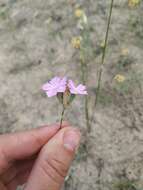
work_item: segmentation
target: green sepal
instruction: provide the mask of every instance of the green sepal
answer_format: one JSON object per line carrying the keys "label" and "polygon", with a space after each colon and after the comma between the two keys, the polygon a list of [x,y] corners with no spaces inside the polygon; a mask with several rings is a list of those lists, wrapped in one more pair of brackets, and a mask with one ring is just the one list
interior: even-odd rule
{"label": "green sepal", "polygon": [[70,105],[72,103],[76,96],[75,94],[71,94],[70,96],[69,103]]}
{"label": "green sepal", "polygon": [[64,107],[65,108],[71,104],[76,96],[75,94],[71,94],[69,93],[68,95],[63,93],[59,93],[58,92],[57,97],[59,101]]}

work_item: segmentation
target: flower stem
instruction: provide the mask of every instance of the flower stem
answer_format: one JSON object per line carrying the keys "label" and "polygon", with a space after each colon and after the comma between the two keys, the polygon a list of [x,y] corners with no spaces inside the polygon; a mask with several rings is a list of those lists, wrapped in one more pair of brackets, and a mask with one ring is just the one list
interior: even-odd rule
{"label": "flower stem", "polygon": [[94,111],[98,102],[100,92],[101,86],[101,82],[103,70],[103,66],[105,62],[106,51],[107,49],[107,44],[109,35],[109,31],[110,27],[112,14],[114,2],[114,0],[111,0],[109,15],[108,20],[106,33],[105,38],[105,42],[102,55],[101,64],[99,72],[98,82],[96,94],[96,98],[94,103],[93,114],[93,115],[91,119],[91,124],[94,118]]}
{"label": "flower stem", "polygon": [[[83,84],[86,85],[87,81],[87,77],[88,73],[87,74],[88,67],[86,62],[85,61],[84,51],[83,53],[81,49],[80,50],[80,61],[81,65],[82,79]],[[86,121],[87,131],[90,132],[90,123],[89,110],[89,106],[88,108],[89,100],[87,95],[85,98],[85,117]]]}
{"label": "flower stem", "polygon": [[60,123],[60,129],[62,126],[63,120],[65,111],[65,107],[63,105],[63,110],[62,110]]}

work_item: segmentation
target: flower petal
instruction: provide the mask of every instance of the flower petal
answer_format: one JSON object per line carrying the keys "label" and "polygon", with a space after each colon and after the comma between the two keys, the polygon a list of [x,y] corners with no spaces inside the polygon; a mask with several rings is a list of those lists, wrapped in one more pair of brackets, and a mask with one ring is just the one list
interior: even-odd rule
{"label": "flower petal", "polygon": [[82,91],[86,90],[86,86],[81,84],[79,85],[78,85],[77,89],[81,90]]}
{"label": "flower petal", "polygon": [[51,86],[48,82],[46,83],[42,86],[42,90],[46,91],[50,89],[51,87]]}
{"label": "flower petal", "polygon": [[57,85],[59,82],[60,84],[61,78],[56,76],[57,77],[52,78],[49,83],[52,85]]}
{"label": "flower petal", "polygon": [[46,93],[48,97],[51,97],[57,95],[58,92],[65,92],[66,88],[67,81],[66,77],[62,78],[56,76],[56,77],[53,78],[48,82],[43,85],[42,88]]}
{"label": "flower petal", "polygon": [[67,78],[65,77],[62,79],[61,79],[58,90],[58,92],[65,92],[67,83]]}
{"label": "flower petal", "polygon": [[57,94],[57,92],[53,90],[49,90],[51,91],[46,91],[47,96],[50,97],[58,95]]}
{"label": "flower petal", "polygon": [[68,86],[71,93],[71,94],[75,94],[86,95],[87,93],[86,88],[87,87],[81,84],[76,87],[73,81],[71,80],[68,81]]}

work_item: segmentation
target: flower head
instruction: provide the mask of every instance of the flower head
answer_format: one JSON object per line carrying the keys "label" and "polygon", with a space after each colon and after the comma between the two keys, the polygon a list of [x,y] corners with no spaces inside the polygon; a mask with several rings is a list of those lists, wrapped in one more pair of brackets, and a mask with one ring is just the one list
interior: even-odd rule
{"label": "flower head", "polygon": [[86,86],[80,84],[77,86],[75,86],[74,82],[71,80],[67,80],[67,78],[66,77],[62,78],[58,77],[55,77],[48,82],[42,86],[42,88],[46,93],[48,97],[57,96],[58,99],[63,106],[65,108],[71,104],[71,103],[74,99],[77,94],[82,95],[87,95],[87,93]]}
{"label": "flower head", "polygon": [[76,87],[73,81],[71,80],[69,80],[68,83],[69,90],[71,94],[78,94],[83,95],[87,95],[86,86],[85,86],[81,84],[80,84]]}
{"label": "flower head", "polygon": [[65,92],[66,88],[66,85],[67,81],[66,77],[62,78],[58,77],[55,77],[48,82],[43,85],[42,88],[46,93],[48,97],[56,96],[58,94],[56,93]]}
{"label": "flower head", "polygon": [[87,93],[86,86],[85,86],[81,84],[80,83],[77,87],[75,84],[72,80],[67,80],[67,78],[66,77],[62,78],[55,76],[57,77],[52,78],[49,82],[45,83],[42,87],[42,90],[45,91],[48,97],[56,96],[59,93],[67,94],[68,91],[71,94],[87,95]]}
{"label": "flower head", "polygon": [[105,48],[105,41],[102,41],[100,45],[101,48]]}
{"label": "flower head", "polygon": [[74,48],[79,49],[80,49],[81,45],[82,37],[80,36],[76,37],[73,37],[71,43]]}
{"label": "flower head", "polygon": [[128,6],[132,8],[133,8],[139,5],[141,1],[142,0],[128,0]]}
{"label": "flower head", "polygon": [[125,81],[125,76],[118,74],[113,78],[118,82],[121,83]]}
{"label": "flower head", "polygon": [[84,13],[82,9],[78,8],[75,10],[75,17],[80,18],[82,17]]}

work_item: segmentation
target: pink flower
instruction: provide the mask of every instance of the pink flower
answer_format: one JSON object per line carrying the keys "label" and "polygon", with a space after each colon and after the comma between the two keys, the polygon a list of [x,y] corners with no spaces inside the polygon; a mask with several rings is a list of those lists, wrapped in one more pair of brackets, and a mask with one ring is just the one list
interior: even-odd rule
{"label": "pink flower", "polygon": [[46,93],[48,97],[56,96],[58,92],[65,92],[67,83],[67,79],[66,77],[62,78],[58,77],[55,77],[48,82],[42,86],[42,88]]}
{"label": "pink flower", "polygon": [[68,87],[70,91],[71,94],[76,94],[83,95],[87,95],[86,86],[85,86],[81,84],[80,84],[76,87],[73,81],[71,80],[69,80],[68,83]]}
{"label": "pink flower", "polygon": [[74,82],[71,80],[67,80],[67,78],[66,77],[62,78],[56,76],[56,77],[53,78],[48,82],[42,86],[42,88],[46,93],[48,97],[56,96],[59,93],[65,93],[67,91],[68,93],[68,91],[72,94],[87,95],[87,93],[86,86],[85,86],[81,84],[80,84],[77,86],[75,86]]}

